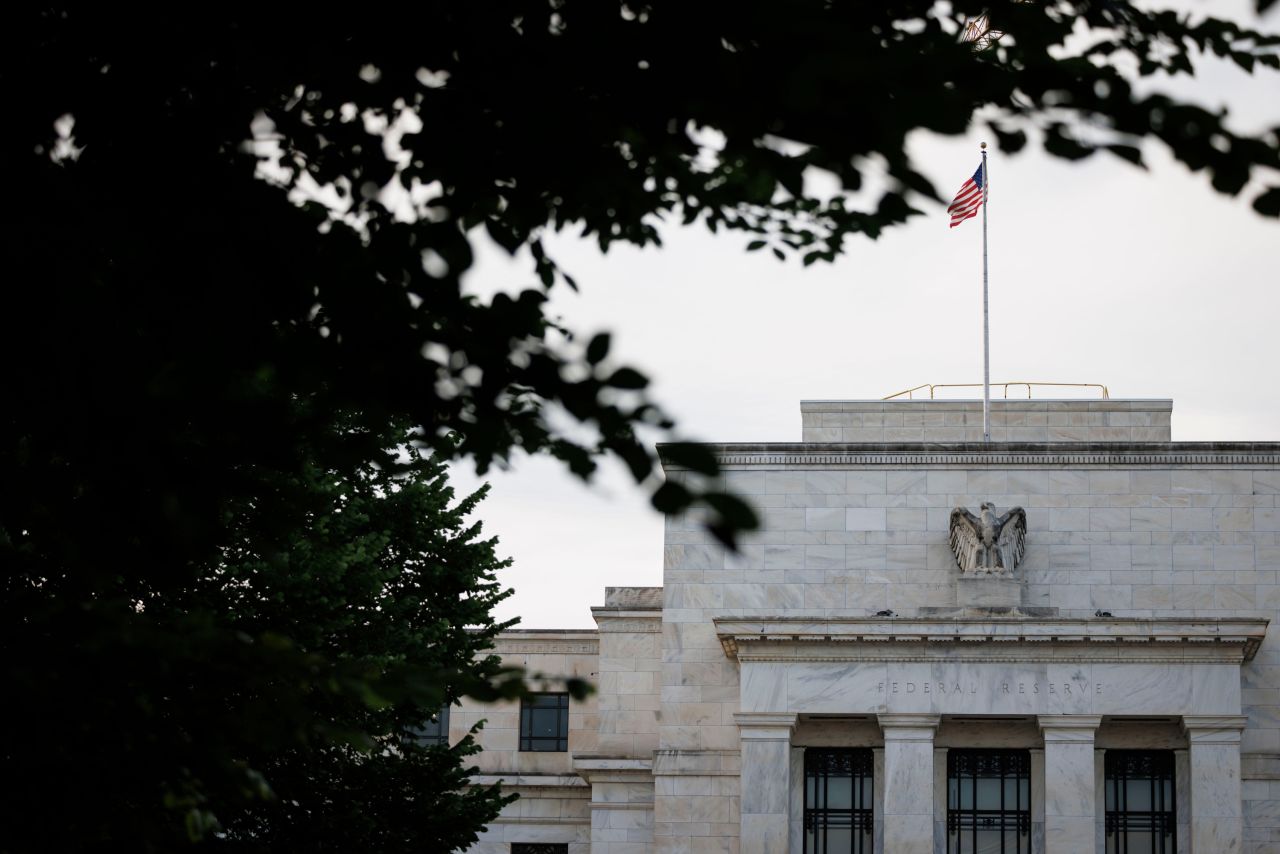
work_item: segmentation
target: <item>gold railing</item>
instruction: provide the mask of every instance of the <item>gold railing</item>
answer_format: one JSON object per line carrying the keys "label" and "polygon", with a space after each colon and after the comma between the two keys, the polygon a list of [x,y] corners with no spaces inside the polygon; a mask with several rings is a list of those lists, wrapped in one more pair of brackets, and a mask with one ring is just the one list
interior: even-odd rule
{"label": "gold railing", "polygon": [[[1109,391],[1106,385],[1091,383],[1022,382],[1008,382],[1004,383],[991,383],[991,388],[1002,388],[1005,400],[1009,397],[1009,387],[1026,387],[1028,400],[1032,398],[1032,387],[1058,387],[1095,388],[1100,390],[1102,399],[1109,399]],[[982,388],[983,383],[965,383],[963,384],[925,384],[901,391],[883,398],[883,400],[891,400],[905,396],[909,399],[914,399],[914,392],[929,389],[929,399],[935,399],[935,390],[949,388]]]}

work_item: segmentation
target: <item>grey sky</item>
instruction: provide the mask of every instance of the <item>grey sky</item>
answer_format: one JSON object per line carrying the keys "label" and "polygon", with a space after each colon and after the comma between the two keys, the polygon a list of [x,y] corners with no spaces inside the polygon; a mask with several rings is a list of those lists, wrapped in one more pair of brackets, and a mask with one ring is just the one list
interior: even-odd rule
{"label": "grey sky", "polygon": [[[1254,215],[1245,199],[1256,194],[1257,180],[1241,199],[1225,199],[1155,146],[1147,146],[1148,173],[1101,154],[1076,165],[1027,150],[1013,158],[992,152],[990,208],[992,379],[1106,383],[1113,397],[1172,397],[1174,440],[1280,440],[1279,339],[1276,320],[1280,309],[1280,224]],[[678,419],[683,435],[707,441],[799,441],[801,398],[877,398],[919,384],[981,381],[981,219],[950,229],[942,205],[929,205],[925,216],[874,241],[852,239],[837,264],[807,267],[744,251],[747,238],[673,226],[664,230],[665,249],[617,247],[604,257],[590,243],[556,235],[548,249],[582,286],[581,294],[557,287],[553,308],[577,332],[612,331],[615,355],[651,375],[654,395]],[[511,472],[491,472],[492,492],[478,514],[516,563],[500,579],[517,590],[498,616],[520,616],[525,627],[587,627],[606,586],[661,584],[661,519],[613,464],[588,488],[550,460],[525,458]],[[1231,107],[1241,130],[1280,124],[1280,75],[1265,71],[1252,78],[1213,60],[1197,80],[1162,83],[1157,88]],[[948,199],[978,165],[980,132],[967,138],[913,137],[917,164]],[[466,284],[478,294],[530,285],[534,281],[527,258],[511,259],[489,246]],[[1217,15],[1245,18],[1243,2],[1192,5]],[[463,490],[479,482],[469,470],[455,467],[454,482]],[[1274,13],[1265,28],[1280,29]]]}

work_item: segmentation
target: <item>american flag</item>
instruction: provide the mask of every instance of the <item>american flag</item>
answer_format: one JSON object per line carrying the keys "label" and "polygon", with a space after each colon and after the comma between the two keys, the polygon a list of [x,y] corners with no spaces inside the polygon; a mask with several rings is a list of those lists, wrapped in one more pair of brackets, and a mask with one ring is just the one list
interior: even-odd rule
{"label": "american flag", "polygon": [[950,227],[954,227],[969,218],[976,216],[979,208],[984,200],[985,179],[983,166],[980,165],[974,175],[964,183],[948,208],[948,212],[951,217]]}

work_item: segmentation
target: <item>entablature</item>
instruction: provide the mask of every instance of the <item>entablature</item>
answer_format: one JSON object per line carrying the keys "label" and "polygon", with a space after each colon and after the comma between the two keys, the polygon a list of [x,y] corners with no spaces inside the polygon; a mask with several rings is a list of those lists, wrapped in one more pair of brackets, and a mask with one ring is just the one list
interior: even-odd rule
{"label": "entablature", "polygon": [[1257,618],[1038,618],[998,619],[942,617],[855,617],[833,618],[795,616],[791,617],[723,617],[712,620],[726,656],[742,661],[1010,661],[1239,664],[1253,658],[1264,639],[1269,620]]}
{"label": "entablature", "polygon": [[[1273,468],[1280,465],[1280,443],[1267,442],[980,442],[742,443],[705,445],[726,468],[754,467],[777,468],[953,467],[1078,468],[1116,467],[1215,468],[1232,467]],[[681,466],[663,460],[666,470],[682,470]]]}

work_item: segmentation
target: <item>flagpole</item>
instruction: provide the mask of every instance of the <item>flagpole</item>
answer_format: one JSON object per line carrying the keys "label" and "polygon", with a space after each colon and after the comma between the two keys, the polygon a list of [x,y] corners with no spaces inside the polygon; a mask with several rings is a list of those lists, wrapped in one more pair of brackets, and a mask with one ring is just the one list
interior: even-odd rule
{"label": "flagpole", "polygon": [[984,374],[983,395],[983,443],[990,443],[989,330],[987,220],[989,175],[987,167],[987,159],[986,142],[981,142],[982,159],[983,195],[983,347]]}

